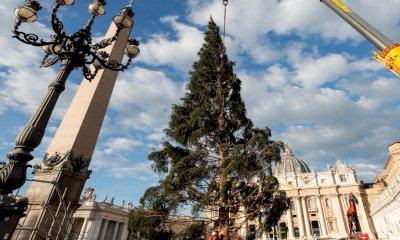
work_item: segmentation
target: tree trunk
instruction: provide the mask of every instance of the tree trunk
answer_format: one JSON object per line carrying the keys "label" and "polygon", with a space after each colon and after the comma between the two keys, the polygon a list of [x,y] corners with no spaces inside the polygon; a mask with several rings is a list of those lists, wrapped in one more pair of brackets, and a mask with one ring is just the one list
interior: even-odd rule
{"label": "tree trunk", "polygon": [[[229,208],[228,203],[226,199],[221,199],[219,209],[219,230],[219,236],[223,235],[224,236],[223,240],[228,240],[230,239],[229,232],[229,222],[230,218],[229,213]],[[225,164],[226,158],[226,154],[224,150],[220,150],[220,161],[221,167]],[[221,168],[221,171],[219,175],[220,183],[220,188],[221,188],[227,179]]]}
{"label": "tree trunk", "polygon": [[228,240],[230,239],[229,230],[229,209],[225,207],[220,207],[219,212],[220,233],[220,237],[222,235],[225,237],[222,239],[226,240]]}

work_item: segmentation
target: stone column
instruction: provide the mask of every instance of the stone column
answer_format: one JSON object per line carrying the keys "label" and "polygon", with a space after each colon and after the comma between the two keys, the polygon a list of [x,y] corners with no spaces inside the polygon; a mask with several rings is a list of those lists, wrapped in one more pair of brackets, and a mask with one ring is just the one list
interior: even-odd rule
{"label": "stone column", "polygon": [[82,235],[85,237],[82,239],[86,240],[88,239],[92,231],[93,225],[94,222],[92,218],[88,220],[87,229],[86,227],[85,235]]}
{"label": "stone column", "polygon": [[100,239],[97,237],[100,237],[100,230],[103,230],[99,228],[101,228],[102,219],[95,219],[93,223],[92,229],[91,231],[88,239],[91,240],[95,240]]}
{"label": "stone column", "polygon": [[356,203],[356,206],[357,212],[360,217],[361,215],[360,224],[362,229],[361,230],[362,232],[367,233],[372,236],[372,233],[371,228],[369,223],[368,218],[366,211],[366,208],[365,208],[363,199],[359,192],[353,195],[356,197],[358,201],[358,207]]}
{"label": "stone column", "polygon": [[311,231],[311,227],[309,218],[307,205],[306,202],[306,198],[304,197],[302,198],[301,199],[302,207],[305,225],[305,230],[307,238],[312,236]]}
{"label": "stone column", "polygon": [[124,223],[122,227],[122,234],[120,240],[126,240],[128,237],[128,229],[127,224]]}
{"label": "stone column", "polygon": [[303,212],[300,200],[300,197],[298,197],[295,199],[296,203],[297,216],[299,227],[300,237],[304,237],[305,236],[305,232],[303,218]]}
{"label": "stone column", "polygon": [[242,224],[238,232],[240,232],[238,233],[242,236],[243,240],[247,235],[248,229],[248,223],[247,214],[245,209],[242,205],[239,210],[240,210],[241,214],[241,215],[240,221],[245,223],[243,224]]}
{"label": "stone column", "polygon": [[289,210],[288,208],[286,215],[287,219],[288,235],[288,239],[294,239],[294,230],[293,225],[291,211],[289,206]]}
{"label": "stone column", "polygon": [[104,223],[101,230],[100,234],[98,238],[98,240],[103,240],[105,238],[107,226],[108,226],[109,220],[104,219],[104,221],[103,219]]}
{"label": "stone column", "polygon": [[86,233],[86,231],[89,220],[88,218],[84,218],[84,222],[81,229],[78,239],[79,240],[83,240]]}
{"label": "stone column", "polygon": [[72,232],[72,228],[74,224],[75,220],[76,219],[71,218],[71,222],[69,222],[67,226],[67,230],[64,236],[65,240],[66,239],[71,236]]}
{"label": "stone column", "polygon": [[110,239],[115,240],[118,232],[119,224],[120,226],[119,222],[115,222],[114,227],[112,234],[112,238]]}
{"label": "stone column", "polygon": [[317,207],[320,219],[320,222],[322,234],[320,235],[325,236],[327,235],[326,223],[325,220],[325,216],[322,206],[320,196],[316,196],[317,203]]}
{"label": "stone column", "polygon": [[120,222],[118,227],[117,234],[115,240],[121,240],[121,235],[122,237],[123,230],[125,223],[121,222]]}
{"label": "stone column", "polygon": [[343,208],[340,202],[340,198],[338,194],[337,194],[331,199],[332,201],[333,209],[335,209],[335,213],[337,221],[338,228],[339,234],[343,235],[347,235],[346,227],[346,223],[344,219],[343,210]]}

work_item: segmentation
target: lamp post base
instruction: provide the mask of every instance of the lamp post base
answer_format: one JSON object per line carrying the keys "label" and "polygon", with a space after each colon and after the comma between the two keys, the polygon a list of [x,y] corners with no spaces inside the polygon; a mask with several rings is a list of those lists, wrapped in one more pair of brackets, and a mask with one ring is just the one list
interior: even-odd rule
{"label": "lamp post base", "polygon": [[19,219],[25,216],[25,212],[27,208],[28,202],[27,198],[19,197],[20,196],[15,197],[10,195],[0,195],[0,239],[8,240],[12,238],[11,237],[18,223]]}

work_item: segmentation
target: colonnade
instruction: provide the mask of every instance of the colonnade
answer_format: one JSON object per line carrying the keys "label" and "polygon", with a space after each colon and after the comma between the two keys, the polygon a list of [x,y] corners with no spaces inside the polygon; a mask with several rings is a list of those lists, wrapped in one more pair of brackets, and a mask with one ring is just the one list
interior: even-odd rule
{"label": "colonnade", "polygon": [[128,234],[127,223],[121,222],[105,219],[100,219],[84,218],[84,219],[79,235],[78,240],[123,240],[127,239]]}
{"label": "colonnade", "polygon": [[[287,239],[296,239],[295,226],[298,228],[298,237],[301,239],[305,239],[312,238],[314,234],[311,223],[313,220],[311,219],[309,213],[309,209],[306,196],[298,196],[296,197],[292,197],[294,200],[296,219],[292,215],[292,209],[289,209],[286,213],[286,225],[288,229],[287,234]],[[318,217],[313,221],[317,221],[318,221],[319,233],[320,236],[328,236],[329,234],[327,227],[327,219],[326,212],[323,207],[322,201],[322,197],[317,195],[312,197],[315,198]],[[337,228],[338,234],[346,234],[345,221],[344,216],[340,202],[339,194],[338,196],[337,194],[329,198],[332,203],[332,206],[335,210],[335,218],[338,229]]]}

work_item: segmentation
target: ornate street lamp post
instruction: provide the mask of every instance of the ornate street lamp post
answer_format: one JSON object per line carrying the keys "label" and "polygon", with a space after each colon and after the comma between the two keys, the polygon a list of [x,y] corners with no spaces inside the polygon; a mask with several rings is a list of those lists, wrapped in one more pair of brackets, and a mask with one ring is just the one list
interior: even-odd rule
{"label": "ornate street lamp post", "polygon": [[[105,14],[106,0],[93,0],[88,7],[91,16],[85,26],[72,34],[66,34],[62,23],[57,16],[57,12],[60,7],[72,5],[75,0],[55,0],[51,11],[50,22],[54,33],[50,36],[50,40],[40,39],[37,35],[20,31],[20,26],[24,23],[29,23],[37,20],[37,13],[41,8],[40,4],[33,0],[25,0],[24,4],[15,9],[16,20],[13,32],[15,38],[24,43],[43,48],[45,55],[41,63],[41,67],[48,67],[60,61],[61,66],[56,79],[49,85],[48,93],[35,113],[17,137],[15,144],[15,150],[7,155],[9,163],[5,164],[0,162],[0,223],[4,220],[10,220],[10,211],[18,210],[21,216],[27,205],[26,198],[17,200],[9,195],[24,184],[26,180],[26,170],[29,166],[28,162],[34,158],[31,153],[40,143],[44,135],[46,127],[60,94],[64,90],[66,81],[72,70],[80,68],[84,76],[89,81],[93,80],[100,69],[107,69],[115,71],[122,71],[126,69],[133,58],[137,57],[140,53],[137,40],[129,40],[125,49],[128,60],[124,65],[113,59],[103,50],[117,40],[122,29],[132,27],[134,13],[131,7],[134,0],[130,0],[129,5],[121,10],[120,14],[114,17],[113,21],[118,29],[113,37],[102,40],[98,43],[92,43],[91,28],[96,17]],[[93,67],[88,67],[91,63]],[[0,229],[0,237],[2,236]]]}

